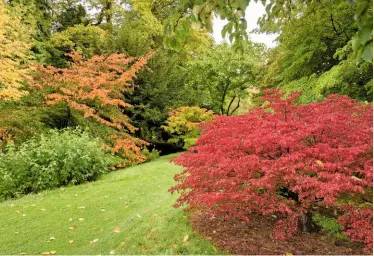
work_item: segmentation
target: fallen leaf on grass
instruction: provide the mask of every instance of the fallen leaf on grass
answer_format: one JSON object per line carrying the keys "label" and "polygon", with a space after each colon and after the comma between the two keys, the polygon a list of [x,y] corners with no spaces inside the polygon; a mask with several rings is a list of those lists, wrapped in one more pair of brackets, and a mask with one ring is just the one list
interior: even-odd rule
{"label": "fallen leaf on grass", "polygon": [[143,253],[147,252],[147,248],[144,244],[141,248],[141,250]]}
{"label": "fallen leaf on grass", "polygon": [[189,238],[189,236],[187,235],[185,236],[184,237],[183,242],[186,243]]}
{"label": "fallen leaf on grass", "polygon": [[45,212],[46,210],[47,209],[41,208],[40,211]]}
{"label": "fallen leaf on grass", "polygon": [[43,255],[52,255],[56,254],[56,251],[49,251],[41,253]]}
{"label": "fallen leaf on grass", "polygon": [[55,237],[51,236],[50,239],[51,240],[55,240]]}
{"label": "fallen leaf on grass", "polygon": [[99,239],[95,239],[91,241],[90,240],[89,245],[93,245],[92,244],[97,242]]}
{"label": "fallen leaf on grass", "polygon": [[121,242],[121,246],[124,247],[126,246],[126,242]]}
{"label": "fallen leaf on grass", "polygon": [[113,232],[115,233],[119,233],[120,231],[120,227],[115,227],[117,228],[114,228]]}
{"label": "fallen leaf on grass", "polygon": [[157,229],[156,228],[152,228],[151,231],[152,232],[156,232]]}
{"label": "fallen leaf on grass", "polygon": [[70,244],[74,243],[74,240],[70,240],[68,241],[69,243]]}
{"label": "fallen leaf on grass", "polygon": [[82,222],[83,220],[84,222],[84,218],[79,218],[78,220]]}
{"label": "fallen leaf on grass", "polygon": [[72,230],[76,229],[77,226],[71,226],[67,229]]}
{"label": "fallen leaf on grass", "polygon": [[114,255],[115,253],[114,249],[113,251],[112,249],[109,253],[110,255]]}
{"label": "fallen leaf on grass", "polygon": [[17,210],[18,211],[14,211],[18,214],[22,213],[21,212]]}

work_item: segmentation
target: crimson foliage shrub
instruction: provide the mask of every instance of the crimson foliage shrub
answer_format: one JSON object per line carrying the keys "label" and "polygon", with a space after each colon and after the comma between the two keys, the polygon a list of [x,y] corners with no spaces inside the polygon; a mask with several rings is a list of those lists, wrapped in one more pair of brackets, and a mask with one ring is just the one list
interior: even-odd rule
{"label": "crimson foliage shrub", "polygon": [[353,240],[367,243],[366,251],[370,253],[372,245],[372,200],[370,194],[372,190],[373,167],[372,148],[372,106],[362,104],[346,96],[330,95],[322,102],[300,105],[293,104],[300,94],[294,93],[288,98],[277,90],[267,90],[263,100],[269,102],[266,107],[253,109],[241,116],[221,116],[202,126],[202,134],[194,148],[172,160],[176,163],[185,167],[184,171],[174,177],[178,184],[170,189],[171,192],[177,191],[182,192],[175,207],[187,204],[191,207],[203,207],[214,213],[225,213],[227,218],[242,218],[250,222],[250,214],[276,215],[279,219],[274,228],[274,238],[283,239],[297,232],[300,217],[322,208],[333,208],[340,214],[339,220],[348,235]]}

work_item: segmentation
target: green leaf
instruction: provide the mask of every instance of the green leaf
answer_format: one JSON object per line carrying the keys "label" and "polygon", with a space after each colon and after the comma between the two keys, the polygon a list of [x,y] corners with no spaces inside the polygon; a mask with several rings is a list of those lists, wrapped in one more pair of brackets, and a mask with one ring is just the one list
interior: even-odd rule
{"label": "green leaf", "polygon": [[373,55],[373,44],[372,42],[368,44],[364,47],[361,57],[363,57],[361,58],[368,62],[372,63]]}
{"label": "green leaf", "polygon": [[354,38],[353,36],[352,43],[352,47],[353,51],[357,51],[359,47],[360,43],[359,44],[359,39],[356,35]]}
{"label": "green leaf", "polygon": [[363,45],[368,41],[369,41],[373,31],[372,28],[367,27],[363,27],[365,28],[360,29],[358,33],[358,35],[361,45]]}

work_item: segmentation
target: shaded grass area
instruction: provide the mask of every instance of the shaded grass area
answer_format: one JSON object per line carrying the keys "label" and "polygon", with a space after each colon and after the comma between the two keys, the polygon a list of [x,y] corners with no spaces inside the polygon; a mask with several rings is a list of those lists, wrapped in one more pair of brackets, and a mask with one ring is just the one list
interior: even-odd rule
{"label": "shaded grass area", "polygon": [[174,184],[173,176],[182,169],[168,162],[173,155],[168,155],[160,158],[152,162],[125,169],[108,174],[99,181],[78,186],[63,188],[44,192],[37,195],[29,195],[17,200],[11,200],[0,204],[0,254],[18,254],[22,253],[31,254],[51,253],[62,254],[217,254],[216,249],[211,243],[192,231],[187,214],[181,209],[176,209],[172,207],[178,195],[170,195],[167,190]]}

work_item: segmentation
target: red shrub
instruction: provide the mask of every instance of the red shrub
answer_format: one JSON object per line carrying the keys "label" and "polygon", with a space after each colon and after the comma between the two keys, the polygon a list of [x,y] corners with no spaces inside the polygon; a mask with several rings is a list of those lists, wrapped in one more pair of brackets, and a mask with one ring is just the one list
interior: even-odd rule
{"label": "red shrub", "polygon": [[[177,202],[176,207],[186,203],[193,207],[204,206],[214,213],[223,212],[230,218],[240,217],[246,220],[253,212],[265,215],[277,215],[279,220],[275,227],[275,238],[283,238],[296,232],[298,217],[318,207],[340,207],[345,204],[339,199],[350,195],[361,198],[367,190],[372,190],[372,105],[365,106],[345,96],[329,95],[324,102],[296,106],[294,102],[299,94],[293,94],[287,99],[277,90],[270,90],[265,92],[264,100],[269,101],[266,109],[260,108],[250,110],[247,114],[239,116],[221,116],[202,127],[203,132],[195,147],[173,160],[186,169],[174,177],[178,184],[170,189],[171,192],[181,191],[181,195]],[[350,229],[355,229],[355,225],[351,225]]]}

